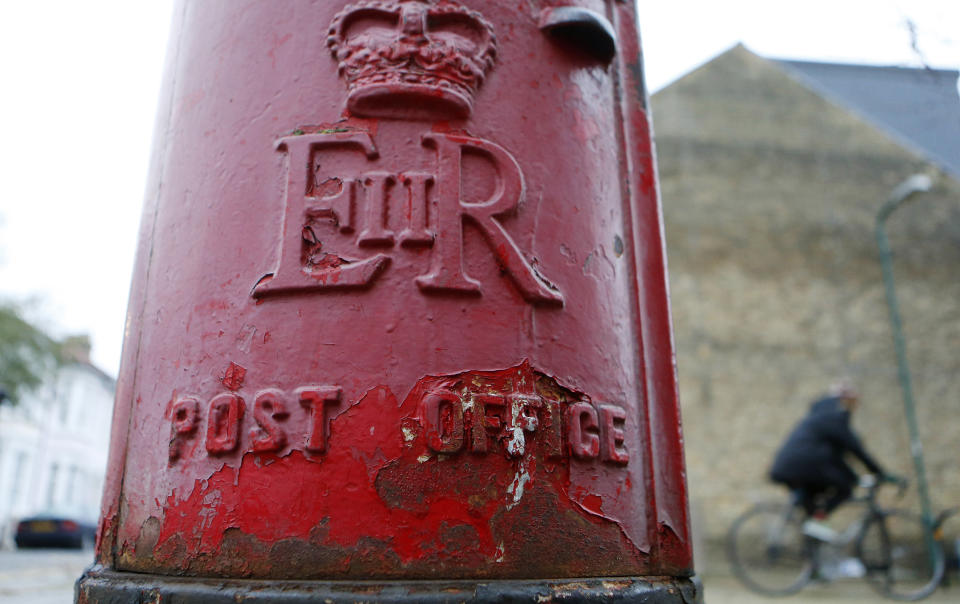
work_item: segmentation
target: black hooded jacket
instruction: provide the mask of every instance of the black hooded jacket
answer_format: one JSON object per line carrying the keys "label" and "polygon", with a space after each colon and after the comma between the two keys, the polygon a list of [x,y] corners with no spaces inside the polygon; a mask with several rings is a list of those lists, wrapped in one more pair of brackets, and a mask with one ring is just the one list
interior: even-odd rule
{"label": "black hooded jacket", "polygon": [[814,402],[809,412],[791,433],[777,454],[769,475],[774,481],[788,484],[819,483],[831,483],[830,476],[839,473],[855,477],[843,459],[846,452],[852,453],[873,473],[882,474],[881,468],[867,452],[850,426],[850,411],[845,408],[839,397],[827,397]]}

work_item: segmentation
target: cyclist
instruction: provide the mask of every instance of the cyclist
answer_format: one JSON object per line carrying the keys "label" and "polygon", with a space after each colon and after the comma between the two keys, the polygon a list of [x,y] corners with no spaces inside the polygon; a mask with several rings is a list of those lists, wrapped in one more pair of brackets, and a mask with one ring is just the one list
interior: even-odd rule
{"label": "cyclist", "polygon": [[886,476],[881,467],[867,452],[850,425],[850,417],[859,402],[858,394],[848,381],[843,380],[831,386],[826,396],[814,402],[809,412],[792,431],[776,455],[769,475],[773,481],[784,485],[792,491],[811,518],[822,519],[850,497],[859,478],[843,459],[849,452],[859,459],[870,472],[881,477]]}

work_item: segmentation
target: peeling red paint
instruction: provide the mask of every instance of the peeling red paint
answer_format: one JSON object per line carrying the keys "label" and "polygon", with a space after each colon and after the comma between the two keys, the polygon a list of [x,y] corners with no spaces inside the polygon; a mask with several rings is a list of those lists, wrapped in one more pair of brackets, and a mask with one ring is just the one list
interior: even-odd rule
{"label": "peeling red paint", "polygon": [[580,505],[586,510],[592,514],[603,517],[602,500],[599,496],[590,494],[582,498]]}
{"label": "peeling red paint", "polygon": [[231,362],[227,368],[221,380],[221,381],[226,388],[233,391],[237,391],[242,387],[246,374],[246,369],[243,367]]}
{"label": "peeling red paint", "polygon": [[[488,564],[487,574],[528,546],[528,515],[577,516],[592,532],[612,523],[603,513],[603,498],[592,494],[571,495],[571,465],[577,465],[582,473],[589,465],[568,456],[563,414],[573,403],[584,405],[583,395],[568,390],[524,363],[512,369],[423,378],[400,405],[387,386],[374,388],[330,422],[329,449],[314,456],[303,450],[304,439],[292,435],[293,446],[274,454],[244,452],[239,467],[224,465],[208,477],[171,492],[160,506],[164,511],[149,553],[132,541],[122,545],[123,559],[134,569],[146,559],[153,565],[189,572],[192,561],[223,553],[224,538],[233,531],[265,546],[313,534],[322,526],[323,537],[315,544],[364,559],[378,550],[364,545],[370,541],[381,543],[379,557],[388,552],[402,567],[420,565],[426,560],[446,560],[449,566]],[[469,405],[467,422],[459,424],[458,447],[442,454],[429,434],[436,421],[423,419],[425,399],[438,388],[450,393],[450,400]],[[567,561],[570,573],[597,572],[600,560]],[[645,556],[636,549],[627,557],[642,565]],[[549,555],[541,563],[524,563],[525,573],[549,561]],[[469,535],[469,539],[450,541],[454,534]],[[516,438],[523,439],[522,453],[517,453]],[[584,541],[575,531],[567,539]],[[445,432],[455,425],[449,422],[438,430]],[[560,416],[548,406],[562,410]]]}

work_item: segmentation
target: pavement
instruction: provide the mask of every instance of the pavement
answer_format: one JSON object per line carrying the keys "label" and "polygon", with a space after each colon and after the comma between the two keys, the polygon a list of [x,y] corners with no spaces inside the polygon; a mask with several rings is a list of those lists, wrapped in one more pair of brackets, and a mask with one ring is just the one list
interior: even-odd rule
{"label": "pavement", "polygon": [[[73,583],[94,559],[91,551],[48,550],[0,550],[0,604],[69,604],[73,602]],[[884,602],[862,579],[841,579],[828,584],[811,584],[799,593],[787,598],[775,599],[754,594],[743,587],[719,564],[711,565],[715,572],[702,577],[706,604],[761,604],[779,600],[787,604],[857,604]],[[942,587],[924,602],[931,604],[957,604],[960,600],[960,577],[956,577],[951,587]]]}
{"label": "pavement", "polygon": [[[742,585],[732,573],[723,546],[714,544],[697,552],[697,567],[701,569],[705,604],[755,604],[777,602],[788,604],[859,604],[892,601],[884,598],[871,587],[864,578],[838,578],[828,582],[812,582],[795,594],[784,597],[772,597],[755,594]],[[953,569],[938,589],[923,602],[931,604],[960,604],[960,572]]]}
{"label": "pavement", "polygon": [[[825,584],[812,584],[807,586],[797,594],[783,598],[774,598],[755,594],[744,588],[732,575],[718,574],[703,577],[705,604],[767,604],[771,602],[782,602],[786,604],[856,604],[875,603],[887,601],[870,588],[863,579],[844,579]],[[955,583],[952,587],[941,587],[923,602],[931,604],[957,604],[960,600],[960,585]]]}
{"label": "pavement", "polygon": [[0,604],[68,604],[73,602],[73,584],[87,566],[93,563],[93,552],[89,550],[0,550]]}

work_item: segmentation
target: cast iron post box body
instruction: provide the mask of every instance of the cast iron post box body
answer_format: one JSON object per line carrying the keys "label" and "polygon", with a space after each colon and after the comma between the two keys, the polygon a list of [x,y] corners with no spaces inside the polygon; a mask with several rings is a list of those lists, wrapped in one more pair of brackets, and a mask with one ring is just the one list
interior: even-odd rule
{"label": "cast iron post box body", "polygon": [[[633,4],[617,0],[503,2],[483,0],[210,1],[181,3],[177,11],[131,300],[98,550],[98,564],[79,581],[79,598],[94,601],[110,593],[207,594],[251,589],[245,578],[276,588],[284,580],[312,580],[284,593],[316,595],[336,581],[380,581],[417,600],[419,579],[459,582],[447,594],[480,580],[499,589],[578,590],[598,598],[652,592],[678,602],[692,568],[659,203]],[[618,582],[565,584],[569,579],[627,577]]]}

